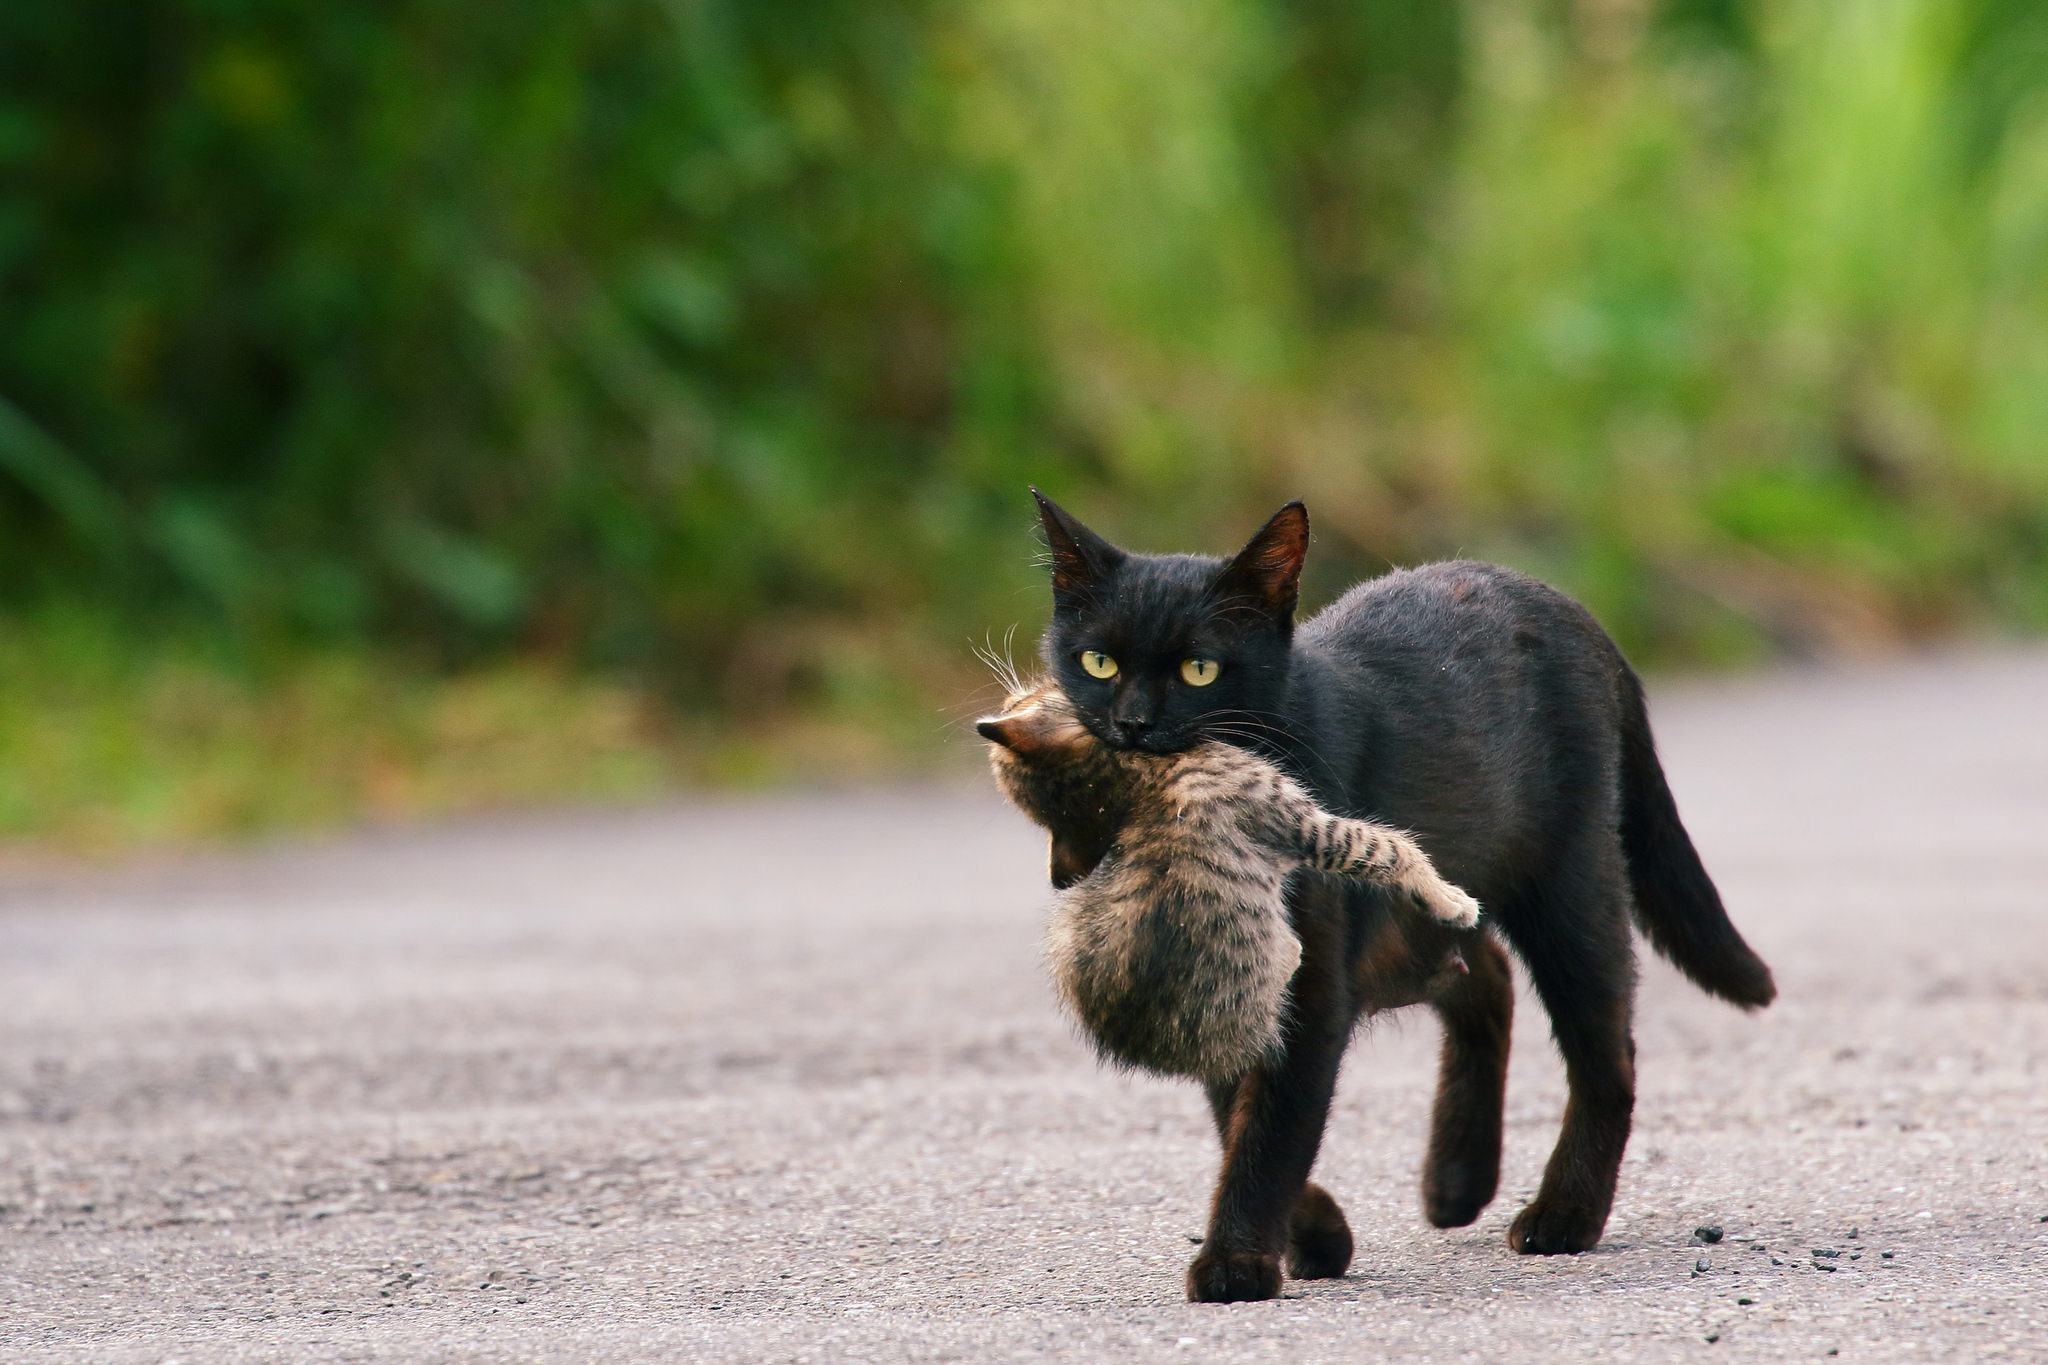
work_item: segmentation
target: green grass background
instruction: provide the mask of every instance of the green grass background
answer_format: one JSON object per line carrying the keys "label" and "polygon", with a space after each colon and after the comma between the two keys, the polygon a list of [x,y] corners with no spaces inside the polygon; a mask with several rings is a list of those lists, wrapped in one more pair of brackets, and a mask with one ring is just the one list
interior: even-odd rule
{"label": "green grass background", "polygon": [[1309,597],[1396,563],[1461,552],[1525,566],[1583,597],[1639,660],[1714,665],[2048,625],[2048,8],[2030,0],[530,0],[337,5],[306,0],[23,0],[0,8],[0,840],[98,848],[787,775],[873,773],[939,752],[980,677],[968,644],[1044,617],[1025,483],[1037,482],[1111,536],[1144,548],[1229,548],[1284,497],[1306,497],[1317,528]]}

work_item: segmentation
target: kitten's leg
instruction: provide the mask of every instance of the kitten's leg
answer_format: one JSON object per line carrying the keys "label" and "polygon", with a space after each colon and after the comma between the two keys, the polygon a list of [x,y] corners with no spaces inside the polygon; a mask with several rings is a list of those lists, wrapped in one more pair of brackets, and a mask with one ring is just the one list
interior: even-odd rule
{"label": "kitten's leg", "polygon": [[1504,1098],[1514,999],[1510,972],[1504,948],[1489,935],[1460,948],[1469,971],[1430,1001],[1444,1028],[1439,1075],[1422,1186],[1423,1207],[1430,1224],[1440,1228],[1468,1226],[1494,1197],[1499,1180]]}
{"label": "kitten's leg", "polygon": [[1502,909],[1501,919],[1552,1019],[1553,1034],[1566,1066],[1569,1094],[1562,1130],[1536,1197],[1513,1221],[1507,1239],[1515,1250],[1529,1254],[1573,1253],[1594,1247],[1607,1221],[1631,1124],[1635,1090],[1631,1022],[1635,971],[1626,886],[1617,851],[1603,849],[1600,855],[1565,860],[1526,897]]}
{"label": "kitten's leg", "polygon": [[[1279,1060],[1258,1068],[1214,1097],[1225,1151],[1203,1247],[1187,1271],[1187,1295],[1192,1302],[1229,1302],[1275,1298],[1281,1292],[1281,1254],[1290,1251],[1296,1213],[1306,1204],[1309,1218],[1320,1221],[1320,1206],[1308,1192],[1307,1178],[1318,1151],[1351,1021],[1343,961],[1343,902],[1336,888],[1302,888],[1289,897],[1303,948]],[[1327,1270],[1334,1256],[1304,1257],[1303,1270]],[[1311,1252],[1334,1252],[1334,1238],[1329,1246],[1303,1248]]]}
{"label": "kitten's leg", "polygon": [[1406,834],[1375,822],[1341,817],[1317,810],[1309,821],[1305,859],[1308,866],[1395,885],[1417,899],[1438,919],[1466,928],[1477,924],[1479,902],[1442,878],[1421,848]]}

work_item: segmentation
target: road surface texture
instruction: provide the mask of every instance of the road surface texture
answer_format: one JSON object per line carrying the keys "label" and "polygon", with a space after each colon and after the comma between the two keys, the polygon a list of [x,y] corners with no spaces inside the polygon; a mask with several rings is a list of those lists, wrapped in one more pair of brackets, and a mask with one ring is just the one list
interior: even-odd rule
{"label": "road surface texture", "polygon": [[1037,954],[1046,898],[1039,839],[980,784],[738,801],[400,835],[110,873],[11,873],[0,891],[0,1361],[522,1360],[2048,1360],[2048,653],[2015,653],[1659,688],[1654,714],[1680,804],[1740,926],[1778,972],[1779,1005],[1747,1018],[1650,965],[1641,990],[1639,1111],[1614,1216],[1597,1251],[1575,1258],[1518,1258],[1502,1239],[1557,1133],[1563,1082],[1538,1005],[1520,1001],[1502,1195],[1474,1227],[1439,1233],[1421,1221],[1416,1190],[1437,1031],[1425,1012],[1381,1018],[1352,1050],[1318,1173],[1347,1207],[1360,1247],[1352,1274],[1259,1305],[1188,1306],[1180,1276],[1203,1224],[1214,1146],[1194,1088],[1100,1071],[1055,1013]]}

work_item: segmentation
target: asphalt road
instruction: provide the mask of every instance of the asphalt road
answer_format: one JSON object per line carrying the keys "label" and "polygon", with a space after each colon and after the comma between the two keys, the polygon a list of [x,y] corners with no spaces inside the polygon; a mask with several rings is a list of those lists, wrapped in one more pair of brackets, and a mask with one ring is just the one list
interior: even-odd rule
{"label": "asphalt road", "polygon": [[[980,784],[724,803],[399,835],[116,872],[0,875],[0,1360],[27,1361],[512,1360],[2048,1360],[2048,654],[2030,652],[1657,688],[1654,715],[1683,811],[1743,930],[1778,971],[1780,1004],[1745,1018],[1653,965],[1642,988],[1637,1124],[1614,1217],[1598,1250],[1569,1260],[1516,1258],[1502,1236],[1556,1135],[1563,1085],[1537,1005],[1521,1001],[1502,1197],[1473,1228],[1437,1233],[1418,1216],[1417,1182],[1437,1030],[1424,1013],[1384,1019],[1353,1048],[1319,1174],[1346,1206],[1360,1246],[1353,1273],[1265,1304],[1199,1308],[1182,1302],[1181,1269],[1201,1228],[1214,1151],[1194,1089],[1100,1072],[1055,1014],[1036,954],[1045,900],[1039,840]],[[1718,1245],[1690,1244],[1702,1224],[1726,1229]]]}

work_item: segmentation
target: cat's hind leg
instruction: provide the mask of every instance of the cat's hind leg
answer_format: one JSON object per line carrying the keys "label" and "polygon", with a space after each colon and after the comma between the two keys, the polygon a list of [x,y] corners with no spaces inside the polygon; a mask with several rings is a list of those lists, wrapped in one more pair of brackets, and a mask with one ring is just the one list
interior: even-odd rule
{"label": "cat's hind leg", "polygon": [[1422,1183],[1423,1209],[1429,1222],[1440,1229],[1471,1224],[1497,1193],[1501,1158],[1504,1098],[1514,1001],[1512,979],[1506,955],[1500,943],[1488,935],[1460,948],[1467,970],[1429,1000],[1444,1028],[1438,1081]]}
{"label": "cat's hind leg", "polygon": [[1510,1246],[1525,1254],[1576,1253],[1595,1246],[1608,1218],[1631,1125],[1635,1093],[1632,1017],[1635,967],[1628,913],[1628,890],[1618,851],[1604,848],[1592,856],[1566,860],[1513,905],[1501,907],[1500,918],[1551,1018],[1554,1038],[1565,1063],[1569,1092],[1562,1129],[1536,1198],[1516,1216],[1507,1234]]}

